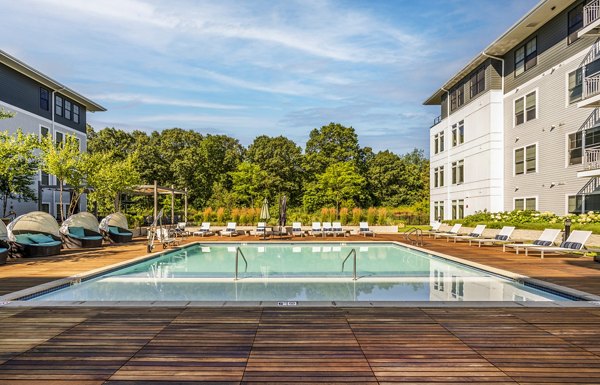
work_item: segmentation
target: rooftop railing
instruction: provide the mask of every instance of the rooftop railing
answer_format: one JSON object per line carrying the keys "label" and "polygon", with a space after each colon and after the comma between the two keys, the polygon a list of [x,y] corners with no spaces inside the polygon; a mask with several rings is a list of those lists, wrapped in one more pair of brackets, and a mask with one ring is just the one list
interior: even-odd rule
{"label": "rooftop railing", "polygon": [[583,7],[583,16],[584,28],[600,18],[600,0],[593,0]]}
{"label": "rooftop railing", "polygon": [[583,99],[589,98],[598,94],[600,94],[600,74],[596,74],[589,77],[584,78]]}

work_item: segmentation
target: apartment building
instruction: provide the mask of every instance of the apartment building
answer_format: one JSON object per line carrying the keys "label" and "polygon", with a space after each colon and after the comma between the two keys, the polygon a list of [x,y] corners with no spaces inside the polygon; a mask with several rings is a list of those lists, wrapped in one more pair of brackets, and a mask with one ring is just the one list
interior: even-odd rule
{"label": "apartment building", "polygon": [[[600,210],[600,72],[600,0],[544,0],[486,48],[425,101],[424,105],[439,105],[442,113],[430,129],[431,169],[431,220],[460,218],[483,210],[494,212],[524,209],[554,212],[561,215],[571,212]],[[478,77],[478,71],[484,71],[485,76]]]}
{"label": "apartment building", "polygon": [[[13,118],[0,120],[0,130],[14,132],[20,128],[25,133],[33,133],[41,137],[49,135],[57,142],[62,142],[67,135],[72,135],[79,139],[82,151],[86,151],[87,146],[86,123],[86,112],[106,111],[103,107],[8,54],[0,50],[0,109],[13,113]],[[57,184],[56,177],[40,172],[32,187],[38,194],[38,202],[21,202],[12,199],[7,205],[18,215],[38,209],[59,217],[61,208],[59,204],[59,193],[54,186]],[[70,201],[69,192],[64,192],[63,201],[66,206],[61,209],[65,210]],[[85,208],[85,196],[80,203],[81,208]]]}

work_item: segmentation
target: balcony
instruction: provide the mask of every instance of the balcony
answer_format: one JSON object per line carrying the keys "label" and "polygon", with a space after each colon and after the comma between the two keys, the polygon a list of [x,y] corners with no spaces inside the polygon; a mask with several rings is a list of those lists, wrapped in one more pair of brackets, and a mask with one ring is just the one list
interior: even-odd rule
{"label": "balcony", "polygon": [[593,108],[600,107],[600,72],[588,77],[585,77],[583,81],[582,100],[576,104],[578,108]]}
{"label": "balcony", "polygon": [[430,128],[432,128],[438,124],[441,123],[442,119],[442,117],[441,116],[437,116],[434,120],[434,121]]}
{"label": "balcony", "polygon": [[583,7],[583,27],[577,34],[578,38],[585,36],[591,36],[600,34],[600,0],[593,0]]}
{"label": "balcony", "polygon": [[596,177],[600,176],[600,147],[594,147],[590,148],[585,148],[583,156],[583,162],[584,170],[577,173],[577,177]]}

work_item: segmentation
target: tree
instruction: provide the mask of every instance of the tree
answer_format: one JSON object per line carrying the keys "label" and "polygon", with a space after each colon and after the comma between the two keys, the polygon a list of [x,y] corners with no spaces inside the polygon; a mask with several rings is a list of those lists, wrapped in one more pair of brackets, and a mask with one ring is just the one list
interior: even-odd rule
{"label": "tree", "polygon": [[231,172],[232,180],[233,184],[232,189],[236,203],[249,206],[254,207],[256,203],[261,201],[267,195],[266,190],[266,180],[267,176],[266,172],[257,165],[249,162],[242,162],[238,167],[236,171]]}
{"label": "tree", "polygon": [[67,135],[63,142],[55,143],[50,136],[42,138],[41,145],[42,171],[56,176],[59,189],[59,199],[61,220],[65,220],[65,214],[63,208],[63,193],[65,184],[69,185],[72,192],[72,197],[69,208],[69,214],[73,213],[86,186],[88,164],[87,155],[81,152],[79,139],[71,135]]}
{"label": "tree", "polygon": [[352,206],[364,199],[366,182],[365,178],[359,174],[356,166],[352,161],[334,163],[326,169],[324,173],[320,174],[315,182],[310,183],[307,187],[304,197],[304,201],[305,205],[310,212],[321,206],[334,205],[338,212],[341,202],[348,206]]}
{"label": "tree", "polygon": [[[35,153],[36,149],[40,146],[36,135],[32,134],[24,135],[20,129],[13,136],[6,131],[0,132],[0,168],[0,195],[3,201],[3,216],[7,216],[7,206],[10,199],[28,201],[36,199],[36,195],[31,186],[34,181],[34,176],[38,173],[39,163],[39,158]],[[0,111],[4,117],[9,116],[5,113]]]}
{"label": "tree", "polygon": [[122,159],[111,153],[96,153],[89,156],[89,165],[88,182],[92,189],[88,195],[88,204],[96,204],[98,209],[101,213],[106,214],[119,210],[120,203],[119,198],[120,194],[141,183],[139,174],[134,165],[134,154],[129,154],[128,158]]}
{"label": "tree", "polygon": [[304,167],[310,180],[318,175],[323,173],[327,167],[335,163],[344,162],[352,162],[358,167],[361,159],[361,154],[357,136],[353,127],[345,127],[336,123],[331,123],[318,129],[313,129],[306,144],[304,163]]}
{"label": "tree", "polygon": [[301,197],[303,176],[303,172],[301,167],[302,159],[302,149],[292,141],[282,136],[277,137],[259,136],[254,141],[249,147],[246,154],[248,161],[257,165],[266,172],[266,187],[271,197],[287,194],[288,198],[290,202],[299,202]]}
{"label": "tree", "polygon": [[94,128],[88,125],[87,128],[87,151],[92,154],[97,153],[113,153],[115,157],[122,159],[126,158],[128,154],[134,151],[136,142],[136,138],[131,134],[124,131],[113,128],[105,128],[96,133]]}

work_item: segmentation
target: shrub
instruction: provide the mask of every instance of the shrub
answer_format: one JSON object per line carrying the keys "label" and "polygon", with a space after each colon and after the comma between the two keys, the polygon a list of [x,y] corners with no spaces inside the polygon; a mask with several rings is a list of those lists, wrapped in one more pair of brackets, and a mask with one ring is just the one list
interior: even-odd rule
{"label": "shrub", "polygon": [[339,212],[340,217],[340,221],[342,225],[346,225],[348,222],[348,216],[349,212],[348,208],[345,207],[340,209],[340,214]]}
{"label": "shrub", "polygon": [[383,207],[384,208],[379,208],[377,214],[377,222],[379,225],[383,225],[387,224],[387,219],[388,211],[387,209]]}
{"label": "shrub", "polygon": [[213,211],[211,207],[208,207],[204,209],[203,214],[203,221],[206,222],[210,222],[212,218],[212,215]]}
{"label": "shrub", "polygon": [[241,210],[240,208],[239,220],[239,224],[242,225],[246,225],[248,220],[247,217],[248,210],[246,208],[242,208]]}
{"label": "shrub", "polygon": [[367,221],[370,225],[375,223],[376,218],[377,214],[377,209],[373,207],[370,207],[367,211]]}
{"label": "shrub", "polygon": [[224,223],[225,215],[225,208],[223,207],[219,207],[217,210],[216,215],[217,223],[222,224]]}
{"label": "shrub", "polygon": [[240,219],[240,209],[238,208],[233,208],[231,211],[231,221],[234,222],[239,223]]}
{"label": "shrub", "polygon": [[333,221],[335,220],[337,216],[337,212],[336,208],[332,207],[333,208],[329,208],[329,221]]}
{"label": "shrub", "polygon": [[352,224],[357,225],[358,225],[361,220],[361,216],[362,210],[359,208],[354,208],[352,211]]}
{"label": "shrub", "polygon": [[320,222],[322,222],[327,221],[327,220],[329,213],[329,209],[327,208],[322,208],[321,211]]}

